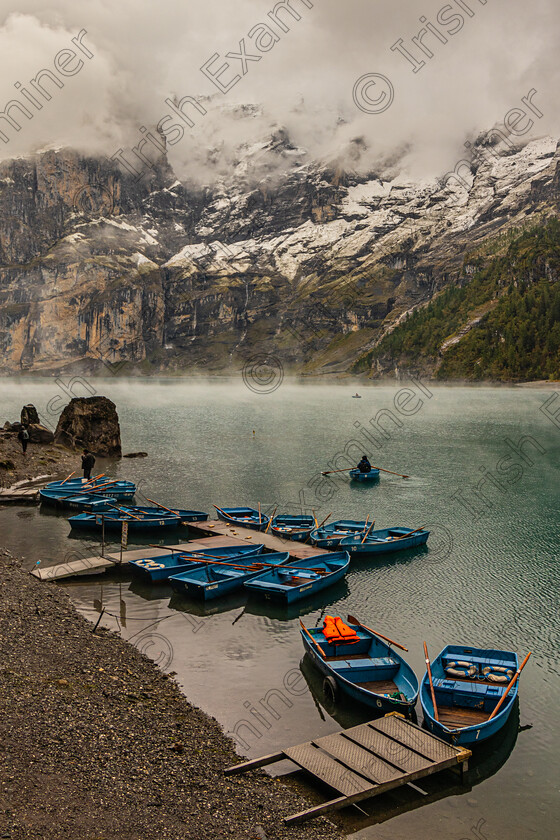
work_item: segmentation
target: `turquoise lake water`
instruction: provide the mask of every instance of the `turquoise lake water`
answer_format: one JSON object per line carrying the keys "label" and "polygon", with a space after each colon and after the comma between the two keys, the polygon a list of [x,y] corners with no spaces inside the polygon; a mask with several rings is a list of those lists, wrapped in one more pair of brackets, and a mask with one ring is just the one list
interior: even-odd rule
{"label": "turquoise lake water", "polygon": [[[414,381],[388,386],[283,381],[272,393],[255,393],[242,382],[189,380],[73,380],[0,380],[0,421],[18,419],[22,404],[34,402],[44,422],[53,423],[68,396],[108,395],[118,405],[124,452],[145,450],[149,458],[109,464],[99,460],[95,469],[137,481],[140,494],[166,504],[214,512],[212,506],[261,505],[265,512],[314,510],[318,518],[375,518],[377,527],[426,525],[431,531],[428,547],[376,561],[353,560],[347,579],[310,602],[302,602],[299,613],[307,624],[319,623],[324,610],[346,617],[349,613],[410,648],[406,657],[420,678],[424,672],[423,639],[433,658],[447,643],[506,648],[532,656],[520,680],[520,704],[499,740],[476,754],[464,788],[446,773],[419,782],[426,795],[407,787],[361,805],[369,817],[354,810],[343,814],[343,827],[355,837],[394,840],[414,838],[558,838],[560,757],[557,715],[560,686],[559,649],[559,508],[560,394],[551,389],[437,387]],[[236,740],[240,754],[257,757],[367,719],[367,715],[344,705],[332,710],[323,700],[321,679],[303,656],[297,613],[285,614],[238,597],[205,610],[200,604],[183,600],[166,587],[141,587],[123,570],[117,574],[62,584],[76,605],[92,621],[105,607],[103,622],[175,673],[188,699],[215,717]],[[27,564],[58,562],[70,553],[95,554],[98,541],[70,539],[65,515],[28,507],[0,509],[0,540]],[[375,464],[411,476],[406,480],[385,473],[375,486],[355,486],[344,477],[321,478],[320,471],[356,463],[365,452]],[[362,399],[351,399],[358,386]]]}

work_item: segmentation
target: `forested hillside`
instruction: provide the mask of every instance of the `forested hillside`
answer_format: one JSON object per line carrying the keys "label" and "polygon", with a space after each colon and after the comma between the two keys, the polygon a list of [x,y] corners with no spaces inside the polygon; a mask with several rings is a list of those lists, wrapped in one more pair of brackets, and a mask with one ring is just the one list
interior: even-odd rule
{"label": "forested hillside", "polygon": [[550,218],[524,232],[512,232],[509,246],[500,239],[502,254],[490,258],[465,256],[465,264],[479,266],[468,283],[446,289],[427,306],[416,311],[357,363],[356,370],[389,366],[403,368],[432,367],[438,379],[509,380],[560,379],[560,221],[556,218]]}

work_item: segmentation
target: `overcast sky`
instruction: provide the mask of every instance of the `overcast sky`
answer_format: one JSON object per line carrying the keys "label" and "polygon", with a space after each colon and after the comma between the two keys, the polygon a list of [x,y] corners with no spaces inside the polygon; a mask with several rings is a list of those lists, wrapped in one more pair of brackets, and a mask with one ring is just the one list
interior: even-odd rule
{"label": "overcast sky", "polygon": [[[71,145],[85,151],[109,154],[136,144],[141,139],[140,126],[157,124],[170,110],[165,98],[195,96],[210,113],[197,116],[197,125],[170,148],[170,157],[182,177],[208,178],[228,170],[236,144],[256,142],[273,125],[286,125],[294,142],[308,149],[312,157],[331,158],[347,150],[353,140],[362,137],[363,166],[395,150],[409,149],[407,163],[415,177],[445,172],[462,154],[464,140],[502,121],[533,87],[537,91],[533,101],[542,113],[527,135],[558,134],[558,110],[560,13],[557,0],[452,0],[447,4],[439,0],[319,0],[309,9],[302,0],[291,0],[302,20],[296,21],[284,15],[288,33],[266,16],[276,4],[271,0],[49,0],[18,0],[18,11],[0,10],[0,112],[13,97],[25,103],[16,81],[32,92],[29,82],[43,68],[55,71],[55,58],[82,29],[88,32],[82,41],[94,55],[78,54],[84,65],[73,76],[58,74],[65,87],[52,89],[52,98],[39,111],[31,106],[32,120],[22,117],[19,134],[0,121],[10,141],[0,143],[0,157],[7,158],[52,145]],[[381,113],[362,113],[351,96],[357,78],[374,73],[383,74],[393,85],[394,102]],[[212,68],[215,72],[225,60],[231,65],[220,78],[224,85],[238,74],[242,78],[225,94],[199,69],[216,52],[222,57]],[[235,119],[231,107],[240,103],[259,103],[264,109],[261,117]],[[438,28],[423,39],[431,59],[410,41],[422,29],[421,16]],[[272,46],[267,52],[255,47],[255,26],[267,22],[275,34],[260,46]],[[244,76],[240,59],[225,59],[226,52],[240,52],[239,42],[244,37],[246,52],[262,58],[247,61]],[[361,102],[371,110],[388,103],[390,88],[379,106],[374,103],[384,92],[380,86],[365,90],[370,99]],[[412,61],[390,48],[399,40],[423,66],[414,74]],[[216,150],[208,163],[208,148]]]}

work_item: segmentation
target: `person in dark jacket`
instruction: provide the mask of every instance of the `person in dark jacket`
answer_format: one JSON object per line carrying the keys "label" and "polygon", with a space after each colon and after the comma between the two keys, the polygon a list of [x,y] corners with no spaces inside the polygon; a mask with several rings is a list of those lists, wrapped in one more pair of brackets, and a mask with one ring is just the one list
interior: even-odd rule
{"label": "person in dark jacket", "polygon": [[86,449],[84,449],[82,457],[82,463],[83,475],[85,479],[91,479],[91,471],[95,463],[95,456]]}
{"label": "person in dark jacket", "polygon": [[18,434],[18,439],[22,446],[22,450],[23,454],[25,456],[29,440],[29,433],[26,427],[22,425],[22,427]]}
{"label": "person in dark jacket", "polygon": [[366,455],[364,455],[361,460],[357,466],[361,473],[369,473],[372,468],[370,463]]}

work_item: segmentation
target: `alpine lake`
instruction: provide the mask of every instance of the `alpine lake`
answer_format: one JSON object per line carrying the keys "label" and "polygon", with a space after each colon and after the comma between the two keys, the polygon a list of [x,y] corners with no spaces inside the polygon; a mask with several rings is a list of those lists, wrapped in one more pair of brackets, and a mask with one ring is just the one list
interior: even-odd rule
{"label": "alpine lake", "polygon": [[[372,714],[343,701],[331,707],[323,695],[322,678],[303,654],[298,618],[310,627],[320,624],[325,613],[346,617],[350,614],[410,649],[405,656],[420,679],[425,671],[423,640],[433,659],[446,644],[467,644],[533,654],[520,678],[520,699],[502,732],[475,748],[464,785],[449,770],[367,801],[333,817],[351,837],[385,840],[492,840],[560,837],[558,797],[560,770],[559,698],[560,554],[558,476],[560,445],[560,393],[552,387],[442,387],[410,379],[393,385],[283,380],[276,388],[224,379],[25,379],[1,380],[2,419],[18,420],[22,404],[34,403],[44,423],[54,428],[58,413],[71,396],[105,395],[117,403],[124,452],[147,451],[148,458],[110,462],[98,459],[94,471],[137,482],[137,504],[150,497],[165,505],[206,511],[214,518],[214,506],[261,505],[263,512],[315,512],[316,518],[376,519],[376,526],[429,527],[428,546],[374,559],[353,559],[346,579],[289,612],[240,595],[205,605],[178,597],[168,585],[141,585],[125,567],[97,576],[60,582],[78,610],[94,623],[104,611],[101,624],[120,634],[175,675],[188,700],[215,717],[236,742],[240,756],[258,757],[367,720]],[[99,554],[99,536],[70,536],[66,514],[51,508],[5,506],[0,511],[0,541],[30,568]],[[365,452],[373,464],[410,476],[407,480],[385,472],[373,485],[353,484],[344,473],[326,478],[320,472],[356,464]],[[160,539],[134,537],[134,544],[183,542],[189,533],[184,529]],[[287,773],[290,764],[272,766]]]}

